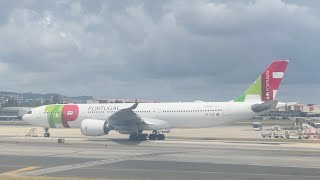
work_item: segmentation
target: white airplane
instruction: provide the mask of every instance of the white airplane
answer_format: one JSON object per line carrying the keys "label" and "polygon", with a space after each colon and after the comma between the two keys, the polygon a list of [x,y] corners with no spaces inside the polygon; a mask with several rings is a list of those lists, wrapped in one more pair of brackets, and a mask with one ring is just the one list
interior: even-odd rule
{"label": "white airplane", "polygon": [[[122,134],[129,134],[129,140],[133,140],[142,141],[148,138],[151,140],[165,140],[165,135],[158,132],[165,129],[180,128],[205,128],[214,126],[229,122],[247,119],[272,110],[277,107],[286,105],[275,100],[276,94],[286,69],[288,62],[287,60],[279,60],[273,62],[258,78],[242,95],[228,102],[190,102],[184,103],[180,102],[176,103],[125,103],[103,104],[56,104],[37,107],[33,109],[23,116],[23,120],[27,121],[32,125],[44,127],[45,131],[44,137],[49,137],[49,128],[80,128],[83,135],[88,136],[99,136],[108,134],[110,130],[115,130]],[[146,130],[152,130],[151,134],[142,133]]]}

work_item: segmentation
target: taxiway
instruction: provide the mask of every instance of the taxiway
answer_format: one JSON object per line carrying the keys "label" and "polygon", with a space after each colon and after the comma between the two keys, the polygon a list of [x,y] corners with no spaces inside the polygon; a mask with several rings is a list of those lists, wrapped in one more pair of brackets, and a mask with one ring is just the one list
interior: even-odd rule
{"label": "taxiway", "polygon": [[61,144],[57,143],[57,138],[4,136],[0,136],[0,174],[6,174],[20,176],[43,176],[66,177],[97,178],[122,179],[177,179],[217,179],[221,180],[228,179],[253,179],[296,180],[305,179],[316,180],[320,179],[320,144],[303,144],[294,142],[264,142],[254,141],[254,142],[231,140],[187,140],[176,138],[169,138],[164,141],[128,142],[126,138],[110,138],[106,137],[94,138],[87,138],[79,137],[65,138],[66,142]]}

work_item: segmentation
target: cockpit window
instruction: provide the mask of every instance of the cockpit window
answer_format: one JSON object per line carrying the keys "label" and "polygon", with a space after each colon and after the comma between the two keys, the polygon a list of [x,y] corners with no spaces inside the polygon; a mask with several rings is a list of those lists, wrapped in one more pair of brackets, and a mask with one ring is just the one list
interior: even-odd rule
{"label": "cockpit window", "polygon": [[32,114],[32,111],[28,111],[27,114]]}

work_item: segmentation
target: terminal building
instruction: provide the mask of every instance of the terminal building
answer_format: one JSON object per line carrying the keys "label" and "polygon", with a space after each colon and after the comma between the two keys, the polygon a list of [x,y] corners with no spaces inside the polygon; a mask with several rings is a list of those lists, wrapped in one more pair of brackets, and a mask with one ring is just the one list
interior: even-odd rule
{"label": "terminal building", "polygon": [[32,109],[28,107],[1,107],[0,110],[0,121],[8,121],[17,120],[21,120],[23,115],[24,115],[29,111]]}
{"label": "terminal building", "polygon": [[290,117],[303,117],[317,119],[320,117],[320,105],[312,104],[296,104],[288,106],[281,108],[279,108],[275,110],[265,114],[261,115],[264,118],[276,118],[287,119]]}

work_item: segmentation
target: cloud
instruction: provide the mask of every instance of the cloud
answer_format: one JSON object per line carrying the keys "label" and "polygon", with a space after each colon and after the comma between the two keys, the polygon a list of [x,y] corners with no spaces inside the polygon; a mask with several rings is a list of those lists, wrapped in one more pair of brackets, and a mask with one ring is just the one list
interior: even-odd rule
{"label": "cloud", "polygon": [[311,78],[318,70],[318,33],[320,29],[319,16],[315,8],[318,4],[276,0],[221,1],[217,0],[181,1],[99,1],[83,1],[26,1],[0,4],[0,69],[9,73],[7,77],[1,77],[2,85],[1,90],[12,90],[40,92],[56,92],[68,95],[89,95],[112,98],[116,97],[141,98],[165,100],[228,100],[240,94],[264,69],[274,59],[291,59],[289,68],[284,80],[284,88],[294,84],[301,84],[299,88],[289,89],[283,97],[293,101],[302,88],[315,88],[308,85],[320,82],[319,78]]}

